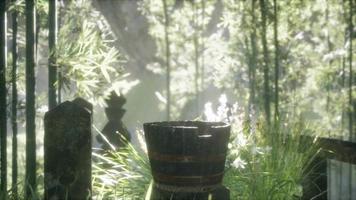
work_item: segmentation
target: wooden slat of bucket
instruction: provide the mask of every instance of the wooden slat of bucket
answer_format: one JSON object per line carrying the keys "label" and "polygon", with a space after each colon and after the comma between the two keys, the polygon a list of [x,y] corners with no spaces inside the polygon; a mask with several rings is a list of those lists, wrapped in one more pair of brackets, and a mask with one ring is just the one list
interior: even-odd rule
{"label": "wooden slat of bucket", "polygon": [[222,153],[213,155],[177,155],[163,154],[159,154],[161,153],[151,151],[150,153],[149,151],[149,157],[152,159],[160,161],[175,162],[218,162],[225,161],[226,155],[226,153]]}
{"label": "wooden slat of bucket", "polygon": [[158,173],[157,172],[153,172],[153,174],[155,181],[160,182],[165,182],[174,183],[177,185],[204,185],[208,186],[210,185],[217,184],[218,181],[221,180],[224,173],[223,172],[215,174],[200,176],[176,176]]}

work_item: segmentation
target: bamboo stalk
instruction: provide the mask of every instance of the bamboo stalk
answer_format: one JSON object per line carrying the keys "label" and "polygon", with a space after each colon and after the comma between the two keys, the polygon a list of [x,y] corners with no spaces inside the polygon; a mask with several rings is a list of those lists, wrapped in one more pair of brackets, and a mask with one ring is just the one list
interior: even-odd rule
{"label": "bamboo stalk", "polygon": [[267,30],[267,19],[266,17],[267,13],[267,9],[264,0],[260,0],[261,13],[262,19],[262,35],[263,55],[263,66],[264,86],[264,106],[266,118],[267,123],[270,124],[270,115],[271,117],[270,110],[270,95],[269,76],[269,59],[267,43],[267,38],[266,34]]}
{"label": "bamboo stalk", "polygon": [[[349,139],[347,135],[344,134],[344,130],[349,128],[348,125],[347,121],[348,117],[348,102],[346,101],[342,101],[342,113],[341,124],[341,128],[342,134],[343,132],[342,138],[346,140]],[[342,79],[341,83],[343,92],[345,90],[347,91],[347,80],[346,76],[347,70],[347,55],[345,54],[342,58]],[[347,12],[344,11],[347,9],[347,5],[346,1],[348,0],[343,0],[342,2],[343,14],[343,18],[345,23],[348,23],[348,17]],[[344,46],[347,44],[348,38],[348,31],[349,27],[347,26],[346,25],[344,32],[344,39],[343,44]],[[346,93],[347,96],[347,92]]]}
{"label": "bamboo stalk", "polygon": [[279,50],[278,31],[278,20],[277,5],[277,1],[275,0],[273,0],[274,6],[274,36],[275,54],[275,78],[274,82],[275,86],[275,107],[274,120],[276,123],[279,117],[279,67],[280,69],[279,62]]}
{"label": "bamboo stalk", "polygon": [[56,52],[55,52],[57,40],[57,0],[50,0],[49,3],[49,42],[49,51],[50,51],[48,63],[48,101],[49,109],[53,109],[57,104],[56,87],[55,85],[57,81],[57,77],[56,56]]}
{"label": "bamboo stalk", "polygon": [[[326,38],[327,44],[328,52],[329,54],[332,50],[329,31],[329,25],[328,27],[329,19],[329,3],[330,2],[326,1],[326,9],[325,20],[325,24],[327,32],[327,40]],[[328,83],[326,88],[327,92],[326,107],[327,114],[329,114],[330,104],[330,87]],[[328,63],[328,67],[331,68],[332,63],[331,59]]]}
{"label": "bamboo stalk", "polygon": [[197,6],[195,2],[193,2],[193,13],[194,11],[193,18],[194,34],[193,38],[194,48],[194,56],[195,74],[195,78],[194,82],[195,84],[196,106],[195,104],[196,110],[196,116],[200,115],[199,114],[199,103],[200,99],[199,92],[199,79],[200,75],[199,70],[199,40],[198,36],[199,32],[198,25],[197,10]]}
{"label": "bamboo stalk", "polygon": [[[18,176],[17,153],[17,135],[18,131],[17,116],[17,105],[18,101],[17,86],[17,70],[18,52],[17,43],[18,17],[17,19],[18,13],[16,9],[12,12],[12,68],[12,75],[11,79],[12,83],[12,96],[11,113],[12,133],[13,131],[12,138],[12,188],[14,199],[18,199],[18,193],[17,180]],[[16,3],[16,0],[12,0],[12,2]]]}
{"label": "bamboo stalk", "polygon": [[2,0],[0,3],[0,137],[1,141],[0,145],[1,147],[1,172],[0,193],[6,196],[2,196],[2,198],[6,198],[7,188],[7,109],[6,111],[7,105],[7,101],[6,96],[7,98],[6,79],[6,71],[7,59],[6,55],[7,47],[6,34],[7,30],[6,23],[6,1]]}
{"label": "bamboo stalk", "polygon": [[[59,4],[57,4],[57,24],[56,26],[57,30],[57,36],[60,29],[61,25],[63,22],[63,18],[64,10],[66,9],[65,6],[62,6],[66,3],[62,0],[59,0]],[[62,101],[62,75],[61,68],[58,68],[58,65],[56,69],[57,71],[57,77],[56,75],[57,83],[57,105],[61,103]],[[70,3],[69,1],[68,3]]]}
{"label": "bamboo stalk", "polygon": [[352,93],[353,79],[352,67],[353,57],[352,41],[353,35],[352,36],[353,30],[353,0],[349,0],[349,10],[350,8],[349,15],[349,59],[349,89],[348,93],[349,103],[349,110],[348,108],[349,116],[349,129],[350,141],[352,141],[356,139],[356,137],[353,133],[353,101]]}
{"label": "bamboo stalk", "polygon": [[255,8],[256,0],[252,0],[251,2],[252,16],[252,23],[251,21],[252,26],[252,30],[250,35],[251,39],[251,57],[249,69],[249,80],[250,90],[249,107],[251,110],[254,106],[256,102],[255,101],[255,95],[256,97],[255,90],[256,86],[255,82],[256,72],[257,50],[256,37],[256,21]]}
{"label": "bamboo stalk", "polygon": [[36,191],[36,143],[35,120],[35,59],[35,42],[36,36],[35,32],[36,28],[35,9],[35,0],[26,0],[26,12],[25,10],[26,18],[26,180],[26,199],[31,199],[31,195]]}
{"label": "bamboo stalk", "polygon": [[[350,141],[352,141],[352,142],[356,140],[356,135],[354,135],[353,130],[353,123],[354,123],[353,119],[353,115],[355,111],[353,111],[353,101],[352,88],[354,83],[353,76],[352,66],[353,58],[353,49],[352,45],[353,37],[353,10],[353,0],[349,0],[349,10],[350,8],[349,15],[349,38],[350,42],[349,51],[349,89],[348,93],[349,101],[349,110],[348,108],[349,116],[349,129]],[[352,195],[352,190],[353,182],[352,182],[354,174],[353,175],[352,165],[349,165],[349,174],[350,172],[349,181],[349,186],[350,198]]]}
{"label": "bamboo stalk", "polygon": [[167,92],[166,113],[167,116],[166,117],[169,122],[170,119],[170,114],[171,98],[170,77],[171,72],[170,59],[170,44],[168,28],[169,26],[169,18],[167,8],[167,4],[166,0],[162,0],[163,4],[164,17],[165,23],[165,35],[166,53],[166,88]]}
{"label": "bamboo stalk", "polygon": [[203,0],[201,1],[202,11],[202,19],[201,36],[201,57],[201,83],[200,81],[201,86],[201,90],[202,90],[200,98],[201,102],[205,102],[204,88],[205,78],[205,59],[204,55],[205,49],[204,32],[205,28],[204,24],[205,22],[205,1]]}

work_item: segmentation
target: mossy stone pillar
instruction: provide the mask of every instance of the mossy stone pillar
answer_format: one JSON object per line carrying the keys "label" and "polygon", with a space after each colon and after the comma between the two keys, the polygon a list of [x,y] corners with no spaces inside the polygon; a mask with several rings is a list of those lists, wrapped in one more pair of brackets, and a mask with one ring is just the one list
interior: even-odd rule
{"label": "mossy stone pillar", "polygon": [[44,172],[45,200],[66,199],[91,199],[91,145],[92,105],[83,99],[78,98],[73,101],[67,101],[57,106],[45,114],[44,123],[45,127],[44,144]]}

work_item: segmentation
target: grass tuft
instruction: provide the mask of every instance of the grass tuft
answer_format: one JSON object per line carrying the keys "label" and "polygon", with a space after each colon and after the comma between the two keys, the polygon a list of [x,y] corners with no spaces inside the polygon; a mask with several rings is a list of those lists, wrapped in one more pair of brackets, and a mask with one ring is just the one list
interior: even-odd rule
{"label": "grass tuft", "polygon": [[116,151],[113,150],[105,152],[100,152],[93,153],[93,157],[94,161],[93,166],[93,187],[94,199],[100,200],[101,199],[142,199],[144,196],[148,188],[152,178],[148,159],[147,155],[142,152],[136,150],[129,142],[127,146]]}

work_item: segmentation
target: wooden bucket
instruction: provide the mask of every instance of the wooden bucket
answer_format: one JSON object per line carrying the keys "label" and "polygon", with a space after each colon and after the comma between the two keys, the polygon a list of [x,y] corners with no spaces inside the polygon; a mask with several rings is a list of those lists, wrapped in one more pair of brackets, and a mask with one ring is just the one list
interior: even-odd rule
{"label": "wooden bucket", "polygon": [[156,187],[162,190],[178,192],[202,192],[211,191],[220,186],[223,179],[227,148],[230,134],[230,125],[222,122],[181,121],[173,121],[169,122],[156,122],[144,124],[144,129],[150,163],[153,177]]}

